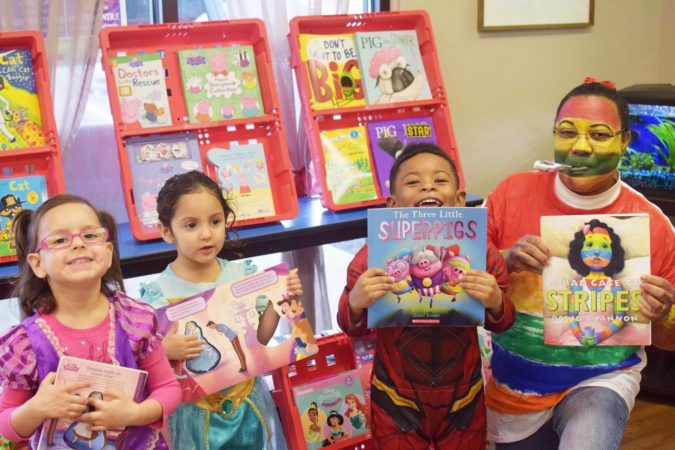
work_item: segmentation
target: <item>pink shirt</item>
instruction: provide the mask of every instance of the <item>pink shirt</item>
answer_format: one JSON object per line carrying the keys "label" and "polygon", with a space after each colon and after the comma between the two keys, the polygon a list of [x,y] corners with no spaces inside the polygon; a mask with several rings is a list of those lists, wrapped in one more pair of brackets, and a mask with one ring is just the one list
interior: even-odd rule
{"label": "pink shirt", "polygon": [[[109,315],[96,326],[86,329],[74,329],[63,325],[52,314],[40,315],[54,332],[67,355],[80,358],[107,363],[112,363],[108,353],[108,339],[110,332],[110,319]],[[146,384],[149,394],[148,399],[156,400],[162,407],[163,415],[160,420],[150,425],[154,428],[161,428],[171,412],[175,410],[180,400],[178,383],[166,357],[163,346],[159,346],[139,363],[139,369],[149,372]],[[26,390],[6,388],[0,395],[0,436],[11,441],[19,441],[27,438],[17,434],[11,424],[11,416],[14,410],[26,402],[33,396],[34,392]]]}

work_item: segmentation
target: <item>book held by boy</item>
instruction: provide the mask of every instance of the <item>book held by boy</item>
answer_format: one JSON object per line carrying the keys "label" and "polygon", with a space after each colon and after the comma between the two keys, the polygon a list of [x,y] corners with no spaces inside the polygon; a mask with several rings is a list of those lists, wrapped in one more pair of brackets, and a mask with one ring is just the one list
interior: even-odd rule
{"label": "book held by boy", "polygon": [[639,277],[650,273],[650,250],[649,217],[645,214],[621,215],[595,215],[545,216],[541,218],[541,239],[551,252],[549,264],[543,269],[542,280],[544,307],[543,316],[544,338],[545,344],[569,346],[596,346],[649,345],[651,341],[651,322],[640,313],[642,294]]}
{"label": "book held by boy", "polygon": [[464,291],[458,280],[470,269],[486,270],[486,259],[487,214],[485,208],[447,207],[429,208],[385,208],[368,210],[367,238],[368,250],[368,267],[379,267],[395,280],[395,287],[369,307],[367,313],[367,327],[432,326],[476,326],[484,324],[484,305]]}
{"label": "book held by boy", "polygon": [[36,210],[48,197],[47,185],[45,177],[41,175],[30,175],[4,178],[0,178],[0,256],[8,256],[15,255],[16,251],[12,229],[12,224],[17,214],[24,209]]}
{"label": "book held by boy", "polygon": [[[66,356],[61,356],[57,370],[55,384],[65,384],[78,381],[88,382],[89,386],[74,393],[87,398],[95,398],[101,400],[107,400],[103,394],[110,391],[123,393],[137,402],[141,401],[147,377],[147,372],[122,366],[109,364]],[[93,431],[89,429],[90,424],[64,419],[53,419],[44,422],[38,445],[39,450],[53,449],[57,450],[90,449],[113,450],[124,432],[116,431]],[[94,411],[93,406],[88,406],[86,412]]]}
{"label": "book held by boy", "polygon": [[[301,298],[286,293],[286,281],[290,272],[286,264],[279,264],[263,271],[174,302],[157,310],[157,314],[160,332],[165,335],[169,332],[176,332],[183,335],[194,335],[204,341],[204,350],[195,358],[178,363],[174,368],[182,389],[184,402],[193,401],[258,375],[317,353],[318,349],[311,326],[304,311]],[[269,306],[273,312],[288,322],[291,328],[291,336],[279,343],[272,340],[267,345],[258,341],[258,329],[261,318]]]}

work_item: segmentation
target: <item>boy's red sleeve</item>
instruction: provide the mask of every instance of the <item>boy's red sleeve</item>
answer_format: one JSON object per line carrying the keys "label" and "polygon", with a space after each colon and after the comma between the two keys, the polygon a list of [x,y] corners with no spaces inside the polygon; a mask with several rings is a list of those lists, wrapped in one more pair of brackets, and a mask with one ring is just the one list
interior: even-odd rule
{"label": "boy's red sleeve", "polygon": [[499,333],[509,329],[515,320],[515,308],[512,302],[506,293],[508,285],[508,271],[503,256],[492,243],[488,242],[487,246],[486,265],[486,271],[495,277],[502,293],[502,297],[503,305],[502,314],[499,320],[495,320],[486,312],[485,329]]}
{"label": "boy's red sleeve", "polygon": [[361,274],[367,270],[367,246],[364,245],[355,256],[348,266],[347,273],[347,282],[339,301],[337,319],[339,327],[349,336],[355,337],[367,334],[367,309],[359,323],[354,324],[351,319],[349,304],[349,293],[353,288]]}

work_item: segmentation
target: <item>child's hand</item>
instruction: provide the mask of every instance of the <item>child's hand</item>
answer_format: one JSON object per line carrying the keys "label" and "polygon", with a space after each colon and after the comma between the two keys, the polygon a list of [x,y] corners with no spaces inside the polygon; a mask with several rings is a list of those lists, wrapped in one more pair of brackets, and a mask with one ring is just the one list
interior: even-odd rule
{"label": "child's hand", "polygon": [[506,258],[506,262],[509,272],[516,272],[527,271],[535,273],[541,273],[543,269],[548,263],[550,255],[550,250],[546,247],[538,236],[530,235],[525,235],[516,242],[511,248]]}
{"label": "child's hand", "polygon": [[502,293],[494,276],[484,271],[472,269],[466,272],[460,279],[460,284],[467,293],[481,302],[494,318],[500,317],[502,310]]}
{"label": "child's hand", "polygon": [[644,316],[651,320],[655,320],[668,315],[674,300],[674,288],[666,279],[653,275],[645,275],[641,277],[640,289],[642,290],[642,296],[643,300],[641,304],[640,309]]}
{"label": "child's hand", "polygon": [[65,384],[55,385],[54,383],[56,376],[55,372],[50,372],[42,381],[35,395],[29,400],[31,409],[36,415],[45,419],[58,418],[68,418],[72,419],[80,416],[86,407],[87,399],[73,393],[90,385],[86,382],[73,382]]}
{"label": "child's hand", "polygon": [[386,276],[385,271],[379,268],[370,268],[360,275],[349,295],[349,302],[350,310],[355,314],[360,314],[369,307],[380,297],[392,290],[394,281],[392,277]]}
{"label": "child's hand", "polygon": [[140,405],[124,393],[115,391],[104,391],[103,396],[104,400],[93,398],[88,398],[88,404],[96,410],[81,415],[78,421],[90,424],[90,429],[94,431],[119,430],[123,429],[127,426],[135,424],[140,413]]}
{"label": "child's hand", "polygon": [[174,323],[162,342],[167,358],[171,361],[192,359],[198,356],[204,348],[203,342],[196,336],[180,335],[177,334],[178,322],[174,322]]}
{"label": "child's hand", "polygon": [[302,289],[302,285],[300,279],[298,275],[298,269],[296,268],[289,271],[289,274],[287,280],[287,291],[289,295],[295,295],[301,297],[303,293]]}

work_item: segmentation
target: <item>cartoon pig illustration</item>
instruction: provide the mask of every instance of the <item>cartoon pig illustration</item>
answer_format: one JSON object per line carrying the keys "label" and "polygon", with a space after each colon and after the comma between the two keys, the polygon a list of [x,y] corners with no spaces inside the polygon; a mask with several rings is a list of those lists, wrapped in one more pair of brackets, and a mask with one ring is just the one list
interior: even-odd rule
{"label": "cartoon pig illustration", "polygon": [[414,286],[420,294],[420,303],[424,297],[430,297],[430,309],[433,304],[433,295],[440,293],[440,287],[444,279],[442,268],[442,262],[445,251],[444,247],[439,248],[429,245],[422,250],[413,250],[412,258],[410,264],[410,272],[412,277],[412,281]]}
{"label": "cartoon pig illustration", "polygon": [[138,99],[120,99],[120,108],[121,112],[122,122],[126,124],[130,124],[137,123],[139,119],[139,110],[142,105],[141,101]]}
{"label": "cartoon pig illustration", "polygon": [[460,279],[470,268],[470,259],[467,255],[461,256],[459,253],[459,246],[455,245],[447,248],[447,252],[443,261],[443,271],[445,280],[441,286],[441,291],[449,295],[453,296],[453,302],[455,298],[463,289],[459,283]]}
{"label": "cartoon pig illustration", "polygon": [[225,76],[228,74],[228,70],[226,68],[226,56],[223,52],[215,55],[211,58],[210,65],[214,75],[218,75],[221,74]]}
{"label": "cartoon pig illustration", "polygon": [[391,292],[396,296],[399,303],[400,303],[402,295],[413,290],[412,279],[410,275],[410,264],[411,252],[407,250],[400,250],[398,258],[393,257],[386,260],[385,274],[393,278],[394,280],[394,285]]}

